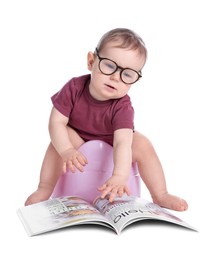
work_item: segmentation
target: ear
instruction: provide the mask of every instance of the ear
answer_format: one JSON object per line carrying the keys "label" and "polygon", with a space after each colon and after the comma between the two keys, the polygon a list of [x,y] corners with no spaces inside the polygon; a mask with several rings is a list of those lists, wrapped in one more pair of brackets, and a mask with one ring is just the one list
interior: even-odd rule
{"label": "ear", "polygon": [[93,52],[89,52],[87,56],[87,62],[88,70],[90,70],[91,71],[95,60],[95,56]]}

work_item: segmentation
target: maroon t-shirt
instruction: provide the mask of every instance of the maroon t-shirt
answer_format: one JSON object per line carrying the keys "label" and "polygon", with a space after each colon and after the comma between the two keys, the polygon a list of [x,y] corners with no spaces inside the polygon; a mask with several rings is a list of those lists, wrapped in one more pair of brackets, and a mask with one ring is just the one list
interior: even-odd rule
{"label": "maroon t-shirt", "polygon": [[98,101],[92,97],[89,91],[90,75],[83,75],[85,76],[76,77],[67,82],[64,87],[51,98],[54,106],[60,113],[69,118],[68,125],[74,129],[85,141],[94,140],[102,140],[112,145],[113,145],[113,135],[115,130],[125,128],[134,129],[134,111],[129,96],[127,95],[119,99],[113,99],[105,101]]}

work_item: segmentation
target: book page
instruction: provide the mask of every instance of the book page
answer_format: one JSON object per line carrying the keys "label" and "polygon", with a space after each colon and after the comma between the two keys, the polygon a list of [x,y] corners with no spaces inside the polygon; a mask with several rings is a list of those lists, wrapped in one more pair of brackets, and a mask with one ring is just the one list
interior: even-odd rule
{"label": "book page", "polygon": [[108,202],[108,198],[104,199],[97,198],[94,203],[94,204],[102,214],[104,214],[107,219],[114,225],[119,232],[128,225],[136,221],[147,219],[153,219],[166,221],[187,227],[192,229],[188,224],[184,222],[179,218],[175,216],[167,210],[153,203],[138,197],[124,195],[120,198],[118,197],[112,202]]}
{"label": "book page", "polygon": [[70,196],[62,197],[45,201],[28,206],[20,208],[17,212],[29,236],[41,233],[60,228],[66,226],[74,225],[86,223],[102,222],[106,223],[107,221],[97,209],[87,202],[76,197]]}

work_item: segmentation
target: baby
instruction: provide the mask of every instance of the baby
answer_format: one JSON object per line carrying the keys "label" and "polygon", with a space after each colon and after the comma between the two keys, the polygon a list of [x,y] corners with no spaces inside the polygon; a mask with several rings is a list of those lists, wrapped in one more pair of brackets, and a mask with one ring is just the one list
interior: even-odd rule
{"label": "baby", "polygon": [[98,44],[94,52],[89,52],[87,56],[87,64],[90,74],[73,78],[57,93],[52,98],[53,107],[51,113],[49,121],[49,130],[51,141],[47,150],[44,158],[40,175],[40,181],[37,190],[29,196],[25,203],[27,205],[48,199],[52,193],[57,181],[61,174],[69,169],[73,172],[77,169],[83,172],[84,166],[88,163],[86,157],[77,150],[83,143],[92,140],[103,140],[113,146],[114,166],[112,175],[102,186],[98,188],[101,193],[101,199],[108,195],[111,202],[117,196],[122,196],[123,193],[130,194],[127,184],[132,162],[137,162],[139,173],[143,181],[151,194],[153,202],[163,207],[179,211],[187,210],[188,206],[185,200],[168,193],[165,178],[161,164],[155,151],[149,140],[143,135],[134,129],[134,112],[128,92],[134,83],[141,79],[142,75],[142,68],[144,67],[147,57],[147,50],[141,37],[131,30],[123,28],[116,28],[103,35]]}

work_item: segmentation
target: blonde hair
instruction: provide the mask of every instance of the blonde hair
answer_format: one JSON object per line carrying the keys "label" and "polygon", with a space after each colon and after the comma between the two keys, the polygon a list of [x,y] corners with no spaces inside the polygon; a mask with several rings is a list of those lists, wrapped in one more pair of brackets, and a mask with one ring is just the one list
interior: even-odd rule
{"label": "blonde hair", "polygon": [[147,56],[147,50],[145,46],[145,44],[143,40],[138,34],[133,31],[129,29],[123,28],[118,28],[111,30],[106,33],[103,35],[98,43],[97,47],[98,51],[100,51],[105,47],[107,43],[116,41],[117,43],[116,47],[128,49],[133,50],[138,50],[140,54],[144,56],[146,62]]}

